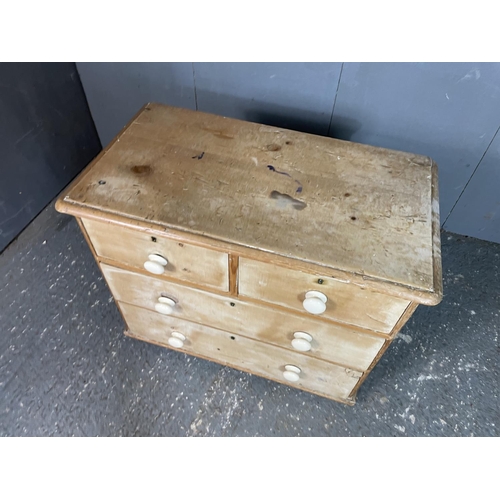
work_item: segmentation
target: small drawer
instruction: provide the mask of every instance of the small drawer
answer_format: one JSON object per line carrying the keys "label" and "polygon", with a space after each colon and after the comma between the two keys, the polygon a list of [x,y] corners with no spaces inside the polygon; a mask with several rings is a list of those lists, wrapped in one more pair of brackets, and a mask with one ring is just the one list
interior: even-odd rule
{"label": "small drawer", "polygon": [[267,342],[287,349],[363,371],[368,368],[384,343],[384,339],[370,334],[357,331],[351,328],[293,314],[265,306],[190,288],[184,286],[134,273],[101,263],[101,269],[116,300],[145,308],[160,314],[176,317]]}
{"label": "small drawer", "polygon": [[342,401],[346,401],[362,374],[359,372],[261,342],[237,335],[169,316],[163,316],[130,304],[119,303],[129,330],[128,334],[133,337],[175,349],[264,377],[324,396]]}
{"label": "small drawer", "polygon": [[389,333],[409,305],[409,301],[365,289],[353,284],[344,283],[327,276],[313,275],[298,271],[240,257],[239,262],[239,291],[240,295],[249,297],[291,308],[311,315],[341,322],[384,333]]}
{"label": "small drawer", "polygon": [[106,223],[88,219],[82,219],[83,224],[98,256],[112,260],[148,272],[152,275],[171,277],[181,280],[206,285],[222,291],[228,291],[229,287],[228,254],[180,242],[141,231],[133,230],[114,224]]}

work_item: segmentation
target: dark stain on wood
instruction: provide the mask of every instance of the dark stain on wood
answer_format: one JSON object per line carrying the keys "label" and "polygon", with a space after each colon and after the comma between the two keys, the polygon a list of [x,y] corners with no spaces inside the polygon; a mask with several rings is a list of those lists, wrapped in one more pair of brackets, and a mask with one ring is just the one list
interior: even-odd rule
{"label": "dark stain on wood", "polygon": [[287,175],[285,176],[291,177],[291,175],[289,173],[277,170],[274,166],[270,165],[268,165],[267,168],[271,171],[275,172],[282,175]]}
{"label": "dark stain on wood", "polygon": [[149,175],[152,171],[152,168],[148,165],[137,165],[132,167],[131,166],[131,171],[135,174],[141,176]]}

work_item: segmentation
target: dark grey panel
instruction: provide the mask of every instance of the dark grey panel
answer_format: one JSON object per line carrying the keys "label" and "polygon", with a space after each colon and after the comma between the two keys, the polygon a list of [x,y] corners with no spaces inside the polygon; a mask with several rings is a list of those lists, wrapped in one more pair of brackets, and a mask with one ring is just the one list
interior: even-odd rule
{"label": "dark grey panel", "polygon": [[141,107],[148,102],[154,101],[186,108],[195,109],[192,63],[76,63],[84,87],[95,124],[103,146],[107,145],[128,122]]}
{"label": "dark grey panel", "polygon": [[343,70],[330,135],[339,138],[431,156],[439,164],[441,213],[443,222],[462,191],[500,124],[500,63],[345,63]]}
{"label": "dark grey panel", "polygon": [[197,100],[199,110],[235,118],[312,133],[327,135],[341,67],[341,63],[194,63]]}
{"label": "dark grey panel", "polygon": [[466,188],[445,224],[445,228],[459,233],[495,242],[500,243],[500,132],[496,136]]}
{"label": "dark grey panel", "polygon": [[4,249],[19,233],[92,159],[101,149],[74,63],[1,63],[0,68],[0,251]]}

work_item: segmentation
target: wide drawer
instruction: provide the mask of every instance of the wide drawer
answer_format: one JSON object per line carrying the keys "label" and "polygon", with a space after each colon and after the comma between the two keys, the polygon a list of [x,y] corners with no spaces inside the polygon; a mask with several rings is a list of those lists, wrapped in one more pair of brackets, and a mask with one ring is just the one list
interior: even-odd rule
{"label": "wide drawer", "polygon": [[390,333],[396,323],[409,304],[409,301],[368,290],[353,284],[344,283],[327,276],[314,275],[270,264],[243,258],[239,258],[239,294],[294,309],[309,314],[305,309],[304,304],[307,292],[320,292],[326,296],[326,310],[317,316],[385,333]]}
{"label": "wide drawer", "polygon": [[[170,316],[163,316],[129,304],[119,303],[129,330],[130,335],[146,341],[154,342],[163,346],[170,347],[226,365],[334,399],[345,401],[355,386],[362,374],[359,372],[296,353],[268,344]],[[299,369],[297,380],[291,381],[285,378],[291,372],[290,365]]]}
{"label": "wide drawer", "polygon": [[[207,285],[223,291],[229,291],[228,254],[195,246],[144,232],[130,229],[118,225],[87,219],[82,221],[97,254],[101,257],[113,260],[144,271],[146,267],[159,270],[155,274],[162,275],[185,281]],[[165,266],[150,255],[162,257],[168,262]]]}
{"label": "wide drawer", "polygon": [[[107,265],[102,263],[101,268],[114,297],[119,301],[139,306],[156,312],[159,297],[168,297],[176,302],[170,315],[223,330],[233,332],[277,345],[293,351],[292,341],[297,345],[294,334],[302,331],[312,337],[307,355],[330,361],[362,371],[367,369],[384,343],[384,339],[346,327],[293,314],[257,304],[194,289],[141,275]],[[302,338],[297,344],[308,347]],[[165,308],[160,304],[160,310]]]}

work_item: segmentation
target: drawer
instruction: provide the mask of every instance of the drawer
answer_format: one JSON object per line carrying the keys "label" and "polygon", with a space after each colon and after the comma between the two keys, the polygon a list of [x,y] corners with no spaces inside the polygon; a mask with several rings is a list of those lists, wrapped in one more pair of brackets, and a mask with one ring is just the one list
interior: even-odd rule
{"label": "drawer", "polygon": [[[228,291],[229,287],[228,254],[199,247],[143,232],[130,229],[118,225],[87,219],[82,221],[97,254],[101,257],[113,260],[145,271],[145,266],[152,270],[151,274],[163,275],[177,279],[207,285],[222,291]],[[149,258],[150,254],[163,257],[168,263],[164,265]]]}
{"label": "drawer", "polygon": [[[277,345],[295,351],[294,346],[301,348],[310,348],[306,355],[319,358],[363,371],[367,369],[385,342],[382,338],[345,327],[289,313],[253,303],[194,289],[123,270],[101,263],[102,271],[115,298],[119,301],[139,306],[154,311],[160,296],[168,297],[175,301],[172,311],[159,304],[159,309],[173,317],[182,318]],[[305,340],[303,335],[298,334],[298,342],[294,335],[298,331],[312,336],[311,340]]]}
{"label": "drawer", "polygon": [[239,291],[240,295],[258,299],[294,309],[308,314],[304,306],[307,292],[320,292],[326,296],[325,310],[321,313],[322,301],[319,297],[312,297],[312,307],[308,304],[310,308],[315,307],[317,316],[389,334],[409,304],[409,301],[368,290],[352,284],[344,283],[327,276],[313,275],[298,271],[244,258],[239,258]]}
{"label": "drawer", "polygon": [[[164,316],[129,304],[119,303],[129,330],[130,336],[180,350],[189,354],[195,355],[305,390],[335,399],[346,400],[362,374],[359,372],[258,341],[170,316]],[[287,364],[299,368],[300,374],[287,368]]]}

